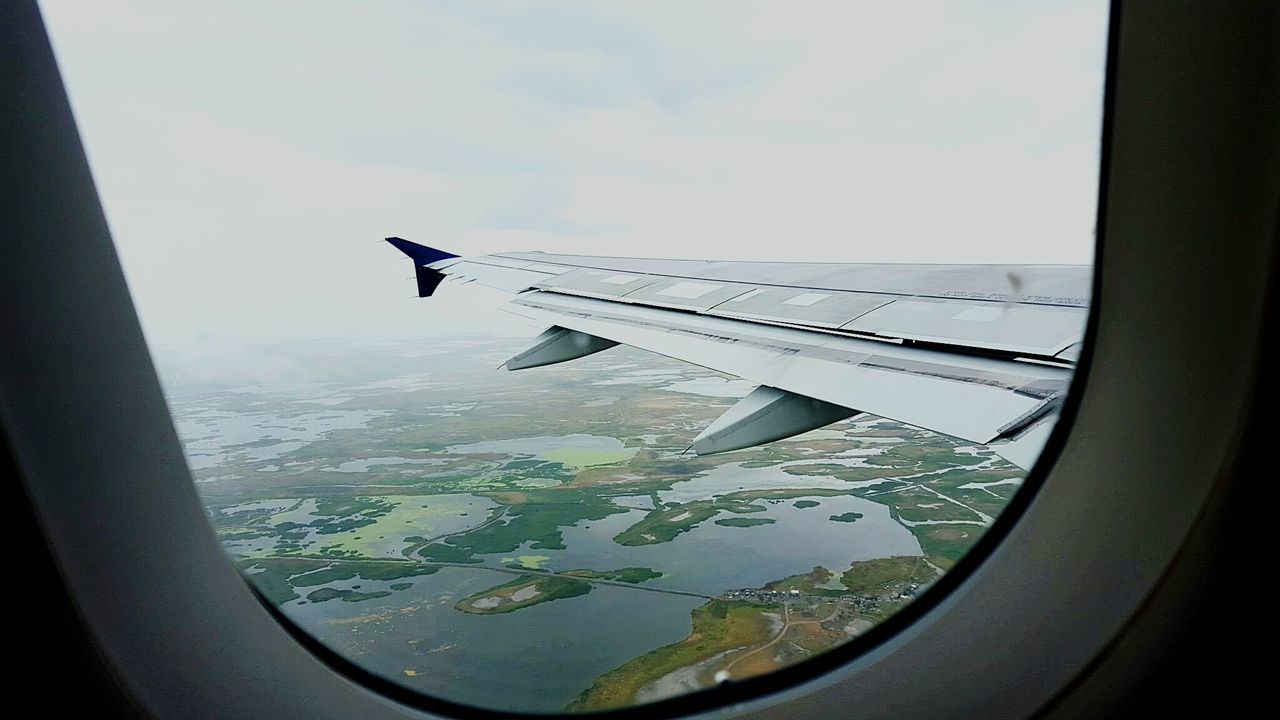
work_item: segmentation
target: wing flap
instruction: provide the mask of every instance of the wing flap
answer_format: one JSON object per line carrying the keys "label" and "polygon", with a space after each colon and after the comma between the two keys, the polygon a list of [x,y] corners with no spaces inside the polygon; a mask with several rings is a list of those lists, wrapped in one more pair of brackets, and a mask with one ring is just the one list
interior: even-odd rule
{"label": "wing flap", "polygon": [[1045,401],[1044,394],[1022,390],[1047,381],[1065,387],[1070,370],[982,357],[971,357],[875,341],[824,335],[791,328],[763,326],[747,322],[535,291],[515,298],[511,307],[514,312],[544,322],[661,354],[796,394],[859,410],[979,443],[995,441],[1011,423],[1035,411]]}
{"label": "wing flap", "polygon": [[1014,352],[1045,357],[1055,356],[1083,338],[1085,314],[1075,308],[959,300],[942,301],[936,300],[897,299],[862,315],[841,326],[847,330],[952,345]]}

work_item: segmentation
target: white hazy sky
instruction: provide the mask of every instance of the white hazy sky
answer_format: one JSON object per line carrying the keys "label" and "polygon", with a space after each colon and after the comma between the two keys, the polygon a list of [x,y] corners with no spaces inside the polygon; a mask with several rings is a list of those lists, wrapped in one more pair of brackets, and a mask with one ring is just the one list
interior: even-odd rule
{"label": "white hazy sky", "polygon": [[275,340],[391,338],[514,326],[489,294],[457,287],[433,300],[412,300],[411,263],[377,239],[394,234],[465,255],[511,250],[760,260],[1087,263],[1092,258],[1107,11],[1103,0],[1048,2],[508,2],[223,2],[44,0],[43,7],[108,218],[149,338],[161,346],[224,347]]}

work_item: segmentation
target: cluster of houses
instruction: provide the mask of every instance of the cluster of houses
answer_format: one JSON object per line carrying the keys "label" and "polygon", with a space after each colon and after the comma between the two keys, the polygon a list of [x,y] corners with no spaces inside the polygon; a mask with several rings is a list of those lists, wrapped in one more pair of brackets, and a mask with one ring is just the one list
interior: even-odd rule
{"label": "cluster of houses", "polygon": [[799,590],[772,590],[747,588],[727,591],[722,597],[731,600],[742,600],[762,602],[780,602],[799,599],[803,596]]}
{"label": "cluster of houses", "polygon": [[[882,601],[913,598],[923,587],[918,583],[909,583],[890,596],[870,595],[849,595],[834,597],[824,595],[820,596],[823,601],[836,602],[863,610],[876,610]],[[774,603],[794,601],[817,596],[804,595],[800,590],[792,589],[788,590],[774,589],[743,588],[727,591],[721,597],[722,599]]]}

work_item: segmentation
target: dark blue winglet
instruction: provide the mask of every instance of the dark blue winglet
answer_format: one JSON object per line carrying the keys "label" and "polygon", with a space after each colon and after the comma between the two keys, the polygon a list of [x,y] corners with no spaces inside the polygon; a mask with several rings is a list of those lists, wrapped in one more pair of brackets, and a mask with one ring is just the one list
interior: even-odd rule
{"label": "dark blue winglet", "polygon": [[415,272],[419,297],[427,297],[431,296],[444,278],[444,273],[425,266],[438,261],[458,257],[454,254],[408,241],[398,237],[389,237],[385,240],[391,244],[413,260],[415,265]]}
{"label": "dark blue winglet", "polygon": [[441,260],[458,257],[457,255],[402,239],[398,237],[389,237],[385,240],[414,260],[419,265],[430,264]]}

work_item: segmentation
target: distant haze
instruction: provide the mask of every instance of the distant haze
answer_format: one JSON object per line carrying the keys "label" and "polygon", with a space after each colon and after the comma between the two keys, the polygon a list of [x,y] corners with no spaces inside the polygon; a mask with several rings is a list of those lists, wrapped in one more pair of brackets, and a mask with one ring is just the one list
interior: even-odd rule
{"label": "distant haze", "polygon": [[522,324],[495,310],[498,294],[455,287],[432,300],[415,300],[410,262],[378,239],[393,234],[466,255],[508,250],[760,260],[1087,263],[1092,258],[1107,13],[1105,2],[715,2],[650,4],[623,2],[218,2],[45,0],[42,4],[117,246],[151,343],[197,362],[227,364],[258,343],[312,339],[426,338],[469,331],[527,332]]}

